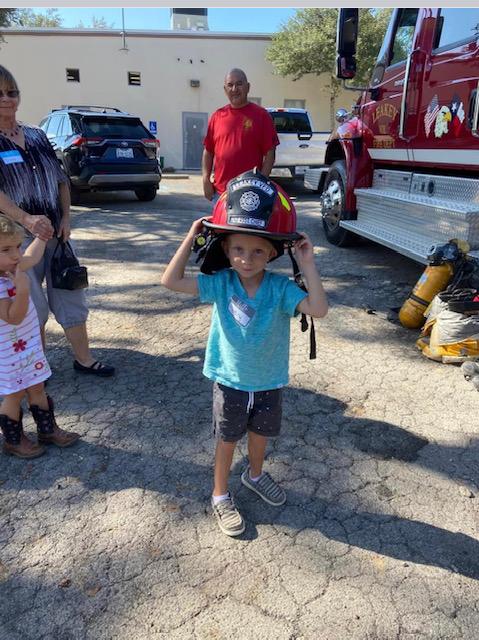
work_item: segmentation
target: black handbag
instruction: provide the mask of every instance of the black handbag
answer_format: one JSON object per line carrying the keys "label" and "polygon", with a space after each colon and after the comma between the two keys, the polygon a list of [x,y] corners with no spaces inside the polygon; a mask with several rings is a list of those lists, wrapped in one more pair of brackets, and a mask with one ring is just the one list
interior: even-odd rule
{"label": "black handbag", "polygon": [[88,281],[87,268],[80,265],[69,242],[64,242],[58,238],[58,243],[53,254],[51,262],[51,276],[53,288],[72,290],[82,289],[88,287]]}

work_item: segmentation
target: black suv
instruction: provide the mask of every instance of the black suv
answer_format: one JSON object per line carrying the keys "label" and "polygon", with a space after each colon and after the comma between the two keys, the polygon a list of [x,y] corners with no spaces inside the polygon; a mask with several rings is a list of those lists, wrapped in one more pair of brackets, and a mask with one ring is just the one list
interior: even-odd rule
{"label": "black suv", "polygon": [[49,139],[61,164],[69,178],[73,197],[77,197],[80,191],[113,190],[133,190],[140,201],[150,201],[154,199],[161,179],[161,172],[157,154],[160,143],[144,126],[139,118],[111,107],[83,106],[69,106],[53,109],[39,125]]}

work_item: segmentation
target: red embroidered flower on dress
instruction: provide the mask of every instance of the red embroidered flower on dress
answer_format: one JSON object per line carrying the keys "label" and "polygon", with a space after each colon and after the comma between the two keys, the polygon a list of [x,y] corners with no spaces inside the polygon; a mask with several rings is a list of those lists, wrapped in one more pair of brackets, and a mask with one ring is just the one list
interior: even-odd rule
{"label": "red embroidered flower on dress", "polygon": [[13,347],[15,352],[17,353],[25,350],[27,343],[27,342],[21,339],[17,340],[19,341],[13,343]]}
{"label": "red embroidered flower on dress", "polygon": [[16,288],[14,285],[12,288],[8,288],[7,291],[9,297],[14,297],[16,293]]}
{"label": "red embroidered flower on dress", "polygon": [[44,366],[43,362],[39,361],[37,361],[34,365],[35,369],[40,370],[44,367]]}

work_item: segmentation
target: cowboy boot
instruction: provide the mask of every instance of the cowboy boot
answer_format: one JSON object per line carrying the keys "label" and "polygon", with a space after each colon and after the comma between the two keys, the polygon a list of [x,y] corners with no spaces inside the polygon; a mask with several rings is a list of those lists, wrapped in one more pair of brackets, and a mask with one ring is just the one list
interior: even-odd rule
{"label": "cowboy boot", "polygon": [[24,459],[29,459],[39,457],[45,452],[45,447],[33,442],[24,434],[22,425],[23,411],[20,410],[19,420],[17,421],[4,414],[0,414],[0,427],[3,433],[4,439],[3,448],[3,452],[8,455],[12,455]]}
{"label": "cowboy boot", "polygon": [[62,448],[70,446],[80,438],[80,434],[73,432],[68,432],[59,428],[56,422],[54,414],[54,406],[52,398],[47,395],[49,410],[42,409],[37,405],[30,405],[30,410],[37,426],[38,441],[45,444],[53,444]]}

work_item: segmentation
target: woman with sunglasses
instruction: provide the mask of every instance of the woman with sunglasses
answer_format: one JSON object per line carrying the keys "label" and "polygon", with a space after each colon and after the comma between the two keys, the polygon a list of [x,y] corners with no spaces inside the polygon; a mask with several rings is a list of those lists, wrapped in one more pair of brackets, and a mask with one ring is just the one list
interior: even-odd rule
{"label": "woman with sunglasses", "polygon": [[[24,249],[37,237],[48,242],[42,261],[29,271],[31,283],[31,295],[37,311],[44,341],[44,329],[50,309],[61,326],[72,348],[75,358],[73,366],[76,371],[106,377],[114,374],[114,367],[99,362],[91,355],[86,325],[88,311],[84,289],[74,291],[52,288],[50,276],[51,259],[59,240],[67,241],[70,237],[70,192],[68,180],[44,132],[39,128],[26,125],[17,121],[17,112],[20,102],[20,91],[14,76],[4,67],[0,65],[0,212],[21,225],[28,231]],[[47,296],[42,288],[46,279]]]}

